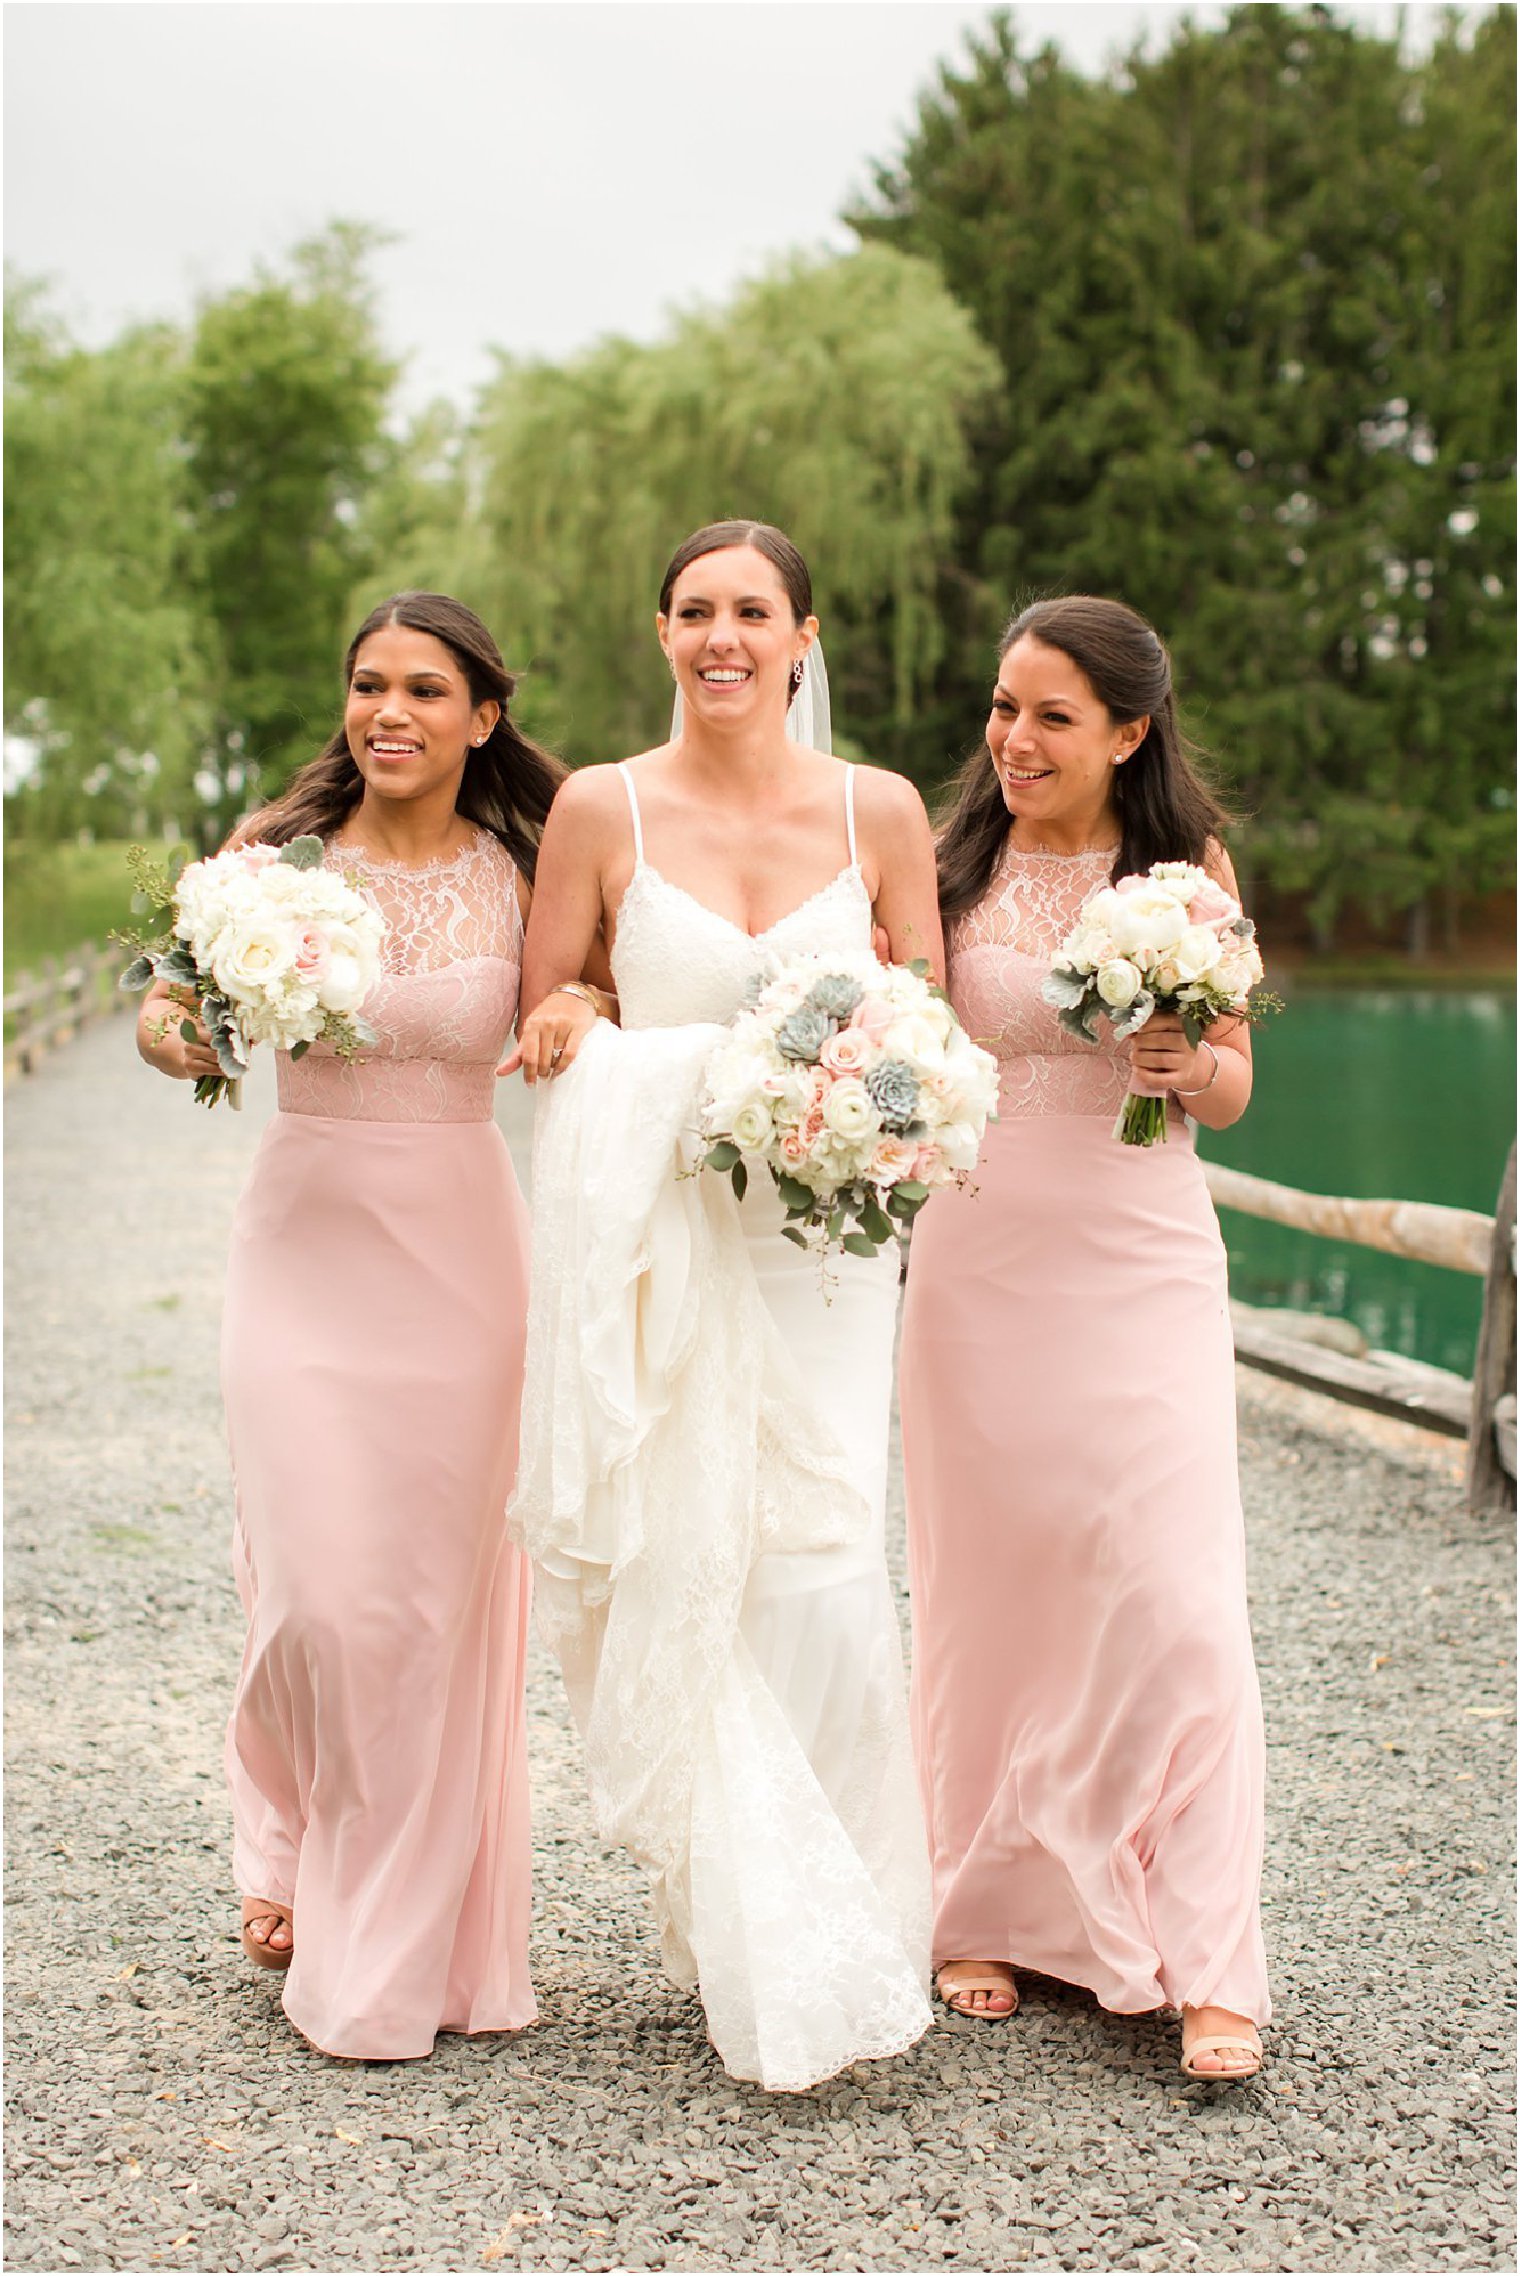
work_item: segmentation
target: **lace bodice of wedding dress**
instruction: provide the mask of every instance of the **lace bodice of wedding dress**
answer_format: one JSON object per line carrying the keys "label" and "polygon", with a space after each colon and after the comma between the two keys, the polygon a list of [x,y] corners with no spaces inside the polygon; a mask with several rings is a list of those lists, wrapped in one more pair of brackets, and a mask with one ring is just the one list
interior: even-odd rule
{"label": "lace bodice of wedding dress", "polygon": [[358,1120],[448,1122],[490,1119],[494,1110],[495,1074],[516,1017],[523,931],[512,859],[495,835],[481,828],[458,854],[438,862],[409,866],[329,841],[324,865],[348,877],[370,897],[387,923],[382,977],[362,1009],[378,1040],[353,1061],[340,1060],[330,1045],[316,1044],[297,1061],[282,1053],[276,1061],[280,1111]]}
{"label": "lace bodice of wedding dress", "polygon": [[630,774],[620,767],[629,797],[636,855],[634,871],[619,908],[611,960],[624,1028],[684,1025],[695,1021],[728,1022],[739,1009],[754,981],[788,954],[869,950],[872,937],[871,903],[858,862],[854,814],[854,768],[845,777],[845,816],[849,861],[825,886],[756,937],[670,881],[645,859],[641,818]]}
{"label": "lace bodice of wedding dress", "polygon": [[1130,1062],[1105,1021],[1099,1025],[1100,1042],[1091,1045],[1067,1031],[1040,992],[1054,955],[1074,928],[1086,899],[1109,881],[1113,849],[1091,849],[1069,855],[1018,850],[1009,835],[981,901],[947,925],[948,994],[968,1033],[1000,1061],[1000,1120],[1053,1115],[1115,1116],[1128,1088]]}

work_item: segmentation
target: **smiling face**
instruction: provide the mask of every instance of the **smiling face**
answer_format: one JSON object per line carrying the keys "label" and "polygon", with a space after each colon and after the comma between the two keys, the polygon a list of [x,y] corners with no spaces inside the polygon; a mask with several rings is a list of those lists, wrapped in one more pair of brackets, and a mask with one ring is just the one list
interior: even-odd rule
{"label": "smiling face", "polygon": [[1048,835],[1062,846],[1099,842],[1119,829],[1113,786],[1116,766],[1125,763],[1148,731],[1149,719],[1116,723],[1079,667],[1061,651],[1025,635],[1004,653],[985,734],[1008,812],[1034,837]]}
{"label": "smiling face", "polygon": [[791,689],[791,671],[817,636],[817,620],[810,616],[799,623],[777,567],[754,546],[738,545],[703,554],[678,576],[671,593],[669,614],[657,616],[657,629],[690,717],[715,726],[750,724],[772,715],[784,716]]}
{"label": "smiling face", "polygon": [[448,645],[429,634],[395,624],[383,626],[364,641],[354,660],[345,712],[345,731],[351,753],[368,789],[386,798],[415,800],[449,789],[451,798],[457,791],[470,750],[486,740],[501,713],[494,700],[475,705],[465,673]]}

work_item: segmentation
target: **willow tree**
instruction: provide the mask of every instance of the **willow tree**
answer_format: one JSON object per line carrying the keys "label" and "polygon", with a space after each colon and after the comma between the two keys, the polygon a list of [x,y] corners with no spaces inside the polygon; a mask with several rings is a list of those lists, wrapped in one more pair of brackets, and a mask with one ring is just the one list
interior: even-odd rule
{"label": "willow tree", "polygon": [[86,826],[108,833],[182,820],[194,804],[191,782],[208,716],[209,628],[182,576],[186,504],[182,446],[184,345],[167,327],[134,328],[101,351],[83,350],[54,318],[39,287],[18,277],[7,282],[5,318],[5,725],[36,748],[36,764],[10,810],[10,822],[52,839]]}
{"label": "willow tree", "polygon": [[329,734],[339,697],[337,675],[355,586],[373,567],[364,506],[394,455],[383,426],[397,369],[381,350],[366,262],[378,239],[365,227],[339,223],[297,249],[280,270],[260,269],[252,284],[207,301],[199,311],[187,365],[184,439],[198,591],[216,634],[216,721],[202,780],[217,783],[212,803],[218,828],[278,784]]}
{"label": "willow tree", "polygon": [[881,246],[843,258],[793,260],[742,291],[727,308],[687,314],[654,346],[611,340],[561,366],[504,363],[484,402],[476,446],[481,504],[469,585],[514,662],[533,666],[524,688],[524,714],[578,760],[609,758],[658,738],[668,718],[670,684],[651,629],[661,569],[681,537],[705,521],[737,515],[771,521],[788,530],[811,563],[841,732],[868,755],[938,772],[946,753],[924,748],[922,708],[944,650],[957,498],[970,473],[969,433],[996,383],[996,363],[931,266]]}

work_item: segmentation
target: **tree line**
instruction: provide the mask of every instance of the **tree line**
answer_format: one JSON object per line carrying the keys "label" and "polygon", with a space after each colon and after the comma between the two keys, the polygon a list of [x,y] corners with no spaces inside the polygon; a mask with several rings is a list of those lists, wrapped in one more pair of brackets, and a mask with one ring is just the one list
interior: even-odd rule
{"label": "tree line", "polygon": [[683,315],[651,346],[613,339],[557,364],[509,356],[468,410],[437,404],[402,427],[367,274],[374,236],[342,223],[178,326],[139,327],[97,352],[69,340],[34,280],[7,280],[6,730],[26,762],[7,811],[22,835],[173,827],[207,841],[319,744],[335,714],[337,660],[356,614],[400,584],[438,585],[480,609],[520,669],[523,722],[578,762],[622,754],[662,735],[670,690],[649,626],[660,566],[685,530],[723,514],[752,514],[786,526],[814,565],[840,730],[853,751],[905,769],[931,793],[977,739],[1000,622],[1036,591],[1117,593],[1150,616],[1173,646],[1189,724],[1241,819],[1234,850],[1253,893],[1292,901],[1322,944],[1348,919],[1421,948],[1513,876],[1514,372],[1514,10],[1449,23],[1421,55],[1315,7],[1243,7],[1084,77],[998,13],[924,93],[910,129],[849,214],[857,251],[782,262],[720,307]]}

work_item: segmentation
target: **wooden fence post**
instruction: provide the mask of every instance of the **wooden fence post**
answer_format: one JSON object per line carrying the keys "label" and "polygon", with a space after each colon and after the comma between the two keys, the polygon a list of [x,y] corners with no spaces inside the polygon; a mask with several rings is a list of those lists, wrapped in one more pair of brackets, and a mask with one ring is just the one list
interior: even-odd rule
{"label": "wooden fence post", "polygon": [[1467,1487],[1469,1508],[1476,1512],[1513,1512],[1516,1506],[1515,1451],[1516,1376],[1516,1150],[1512,1144],[1496,1207],[1493,1238],[1473,1380],[1473,1399],[1468,1448]]}

